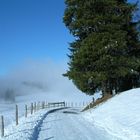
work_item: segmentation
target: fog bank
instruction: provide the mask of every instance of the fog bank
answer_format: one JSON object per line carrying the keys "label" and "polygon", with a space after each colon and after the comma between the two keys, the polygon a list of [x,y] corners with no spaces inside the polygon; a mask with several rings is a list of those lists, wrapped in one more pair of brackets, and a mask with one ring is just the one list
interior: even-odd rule
{"label": "fog bank", "polygon": [[66,72],[66,68],[64,64],[59,63],[55,63],[51,61],[39,61],[32,60],[24,62],[21,66],[15,68],[6,75],[1,77],[0,80],[0,98],[5,100],[6,99],[15,101],[13,97],[26,95],[35,94],[36,97],[41,96],[41,92],[42,93],[46,94],[46,97],[48,97],[52,99],[56,99],[73,100],[88,100],[92,98],[90,97],[89,97],[79,91],[68,78],[62,76],[62,74]]}

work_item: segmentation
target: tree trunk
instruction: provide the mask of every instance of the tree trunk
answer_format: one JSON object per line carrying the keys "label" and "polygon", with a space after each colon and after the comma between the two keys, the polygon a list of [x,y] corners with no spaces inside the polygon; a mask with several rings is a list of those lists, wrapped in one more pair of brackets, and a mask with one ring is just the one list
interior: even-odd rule
{"label": "tree trunk", "polygon": [[106,82],[102,82],[102,97],[105,97],[107,94]]}
{"label": "tree trunk", "polygon": [[113,90],[112,92],[113,88],[112,82],[114,81],[108,82],[104,81],[106,82],[102,82],[102,93],[103,97],[107,96],[108,95],[113,95]]}

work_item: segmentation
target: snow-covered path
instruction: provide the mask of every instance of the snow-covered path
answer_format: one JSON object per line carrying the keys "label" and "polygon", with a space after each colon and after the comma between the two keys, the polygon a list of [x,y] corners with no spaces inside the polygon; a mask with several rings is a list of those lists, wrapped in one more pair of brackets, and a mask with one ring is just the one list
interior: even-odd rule
{"label": "snow-covered path", "polygon": [[93,125],[88,122],[80,115],[79,110],[75,109],[70,109],[70,108],[68,109],[58,110],[54,112],[50,113],[46,116],[44,118],[40,126],[39,127],[38,132],[35,132],[39,135],[33,140],[108,140],[109,138],[107,134],[102,130],[100,130],[94,127],[94,125]]}
{"label": "snow-covered path", "polygon": [[[123,139],[116,137],[118,136],[111,135],[104,129],[95,125],[94,120],[94,119],[96,119],[91,116],[90,115],[90,120],[92,119],[93,121],[92,122],[90,121],[85,117],[85,113],[81,113],[79,108],[55,108],[53,109],[45,109],[35,113],[34,115],[30,115],[28,118],[24,118],[24,117],[20,119],[20,124],[17,126],[14,124],[7,127],[5,132],[5,136],[4,138],[0,138],[0,140],[123,140]],[[88,112],[87,115],[89,115]]]}
{"label": "snow-covered path", "polygon": [[[4,138],[0,138],[0,140],[124,140],[126,139],[120,138],[116,137],[118,136],[110,135],[105,129],[100,127],[97,125],[95,125],[94,120],[95,118],[92,117],[92,113],[91,116],[88,113],[81,113],[79,108],[55,108],[53,109],[47,109],[41,110],[33,115],[30,115],[28,118],[24,118],[24,117],[20,119],[20,124],[17,126],[14,124],[7,127],[5,132],[5,136]],[[90,120],[92,119],[94,121],[89,121],[85,116],[86,114],[90,116]],[[130,140],[134,140],[136,139],[132,139]]]}

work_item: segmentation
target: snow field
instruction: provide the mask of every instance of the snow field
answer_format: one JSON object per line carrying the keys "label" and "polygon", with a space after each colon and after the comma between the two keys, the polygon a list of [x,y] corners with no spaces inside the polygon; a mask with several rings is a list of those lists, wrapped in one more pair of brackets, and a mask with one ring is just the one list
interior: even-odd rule
{"label": "snow field", "polygon": [[92,109],[83,113],[83,117],[90,122],[99,127],[105,130],[106,132],[114,137],[115,140],[119,139],[122,140],[140,140],[140,88],[136,89],[134,89],[127,91],[115,96],[114,98],[110,99],[105,103],[101,105],[100,105],[94,109]]}

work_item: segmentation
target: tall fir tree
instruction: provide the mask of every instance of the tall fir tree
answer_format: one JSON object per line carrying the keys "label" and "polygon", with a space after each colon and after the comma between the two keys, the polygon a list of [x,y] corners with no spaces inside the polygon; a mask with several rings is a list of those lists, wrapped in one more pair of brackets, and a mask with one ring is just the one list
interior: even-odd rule
{"label": "tall fir tree", "polygon": [[70,54],[69,56],[70,60],[69,65],[69,69],[64,76],[68,76],[69,80],[70,78],[78,88],[87,94],[94,94],[96,90],[102,90],[104,96],[107,93],[113,94],[112,93],[113,88],[117,92],[132,88],[134,86],[138,86],[140,77],[140,42],[138,38],[138,32],[136,28],[138,21],[133,22],[133,13],[136,9],[137,5],[128,3],[126,0],[66,0],[66,8],[63,21],[75,38],[75,41],[70,44]]}

